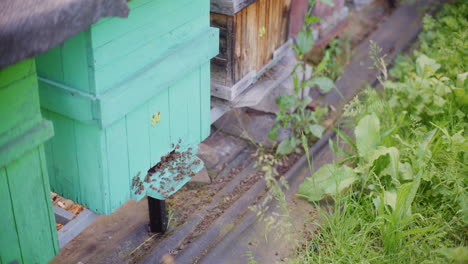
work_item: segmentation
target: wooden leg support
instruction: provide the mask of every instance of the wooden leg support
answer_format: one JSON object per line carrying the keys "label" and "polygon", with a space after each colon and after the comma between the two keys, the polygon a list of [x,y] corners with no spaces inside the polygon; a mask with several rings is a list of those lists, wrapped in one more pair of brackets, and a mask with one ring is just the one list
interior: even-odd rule
{"label": "wooden leg support", "polygon": [[164,234],[167,230],[168,218],[167,220],[166,207],[165,200],[161,200],[153,198],[152,198],[148,196],[148,202],[150,226],[150,231],[156,233],[160,233]]}

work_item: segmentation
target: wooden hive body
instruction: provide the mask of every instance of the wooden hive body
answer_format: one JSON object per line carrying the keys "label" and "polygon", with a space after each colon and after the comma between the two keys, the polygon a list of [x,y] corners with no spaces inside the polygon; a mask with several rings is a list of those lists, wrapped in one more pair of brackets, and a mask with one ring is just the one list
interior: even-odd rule
{"label": "wooden hive body", "polygon": [[52,136],[53,132],[51,123],[43,120],[40,112],[37,79],[34,60],[28,59],[0,70],[0,263],[47,263],[58,251],[57,235],[50,197],[50,189],[44,154],[43,142]]}
{"label": "wooden hive body", "polygon": [[230,101],[237,97],[267,69],[275,64],[280,57],[285,43],[288,39],[288,25],[289,9],[291,0],[258,0],[254,1],[218,0],[211,0],[211,25],[220,29],[220,54],[211,60],[212,80],[212,95]]}
{"label": "wooden hive body", "polygon": [[[134,178],[142,182],[150,168],[159,163],[162,157],[174,150],[178,144],[182,146],[178,149],[196,153],[196,145],[209,135],[210,70],[208,61],[217,54],[218,31],[209,27],[209,3],[205,0],[135,0],[128,3],[131,9],[128,19],[110,18],[101,20],[93,26],[39,57],[37,61],[40,82],[40,94],[44,115],[54,122],[56,136],[46,146],[46,152],[53,190],[66,197],[84,205],[101,214],[111,213],[130,198],[137,200],[147,195],[160,199],[166,199],[161,193],[149,188],[151,184],[160,186],[160,182],[149,183],[143,182],[144,191],[135,190]],[[171,194],[188,181],[187,177],[173,186]],[[192,171],[198,171],[202,165],[191,166]]]}

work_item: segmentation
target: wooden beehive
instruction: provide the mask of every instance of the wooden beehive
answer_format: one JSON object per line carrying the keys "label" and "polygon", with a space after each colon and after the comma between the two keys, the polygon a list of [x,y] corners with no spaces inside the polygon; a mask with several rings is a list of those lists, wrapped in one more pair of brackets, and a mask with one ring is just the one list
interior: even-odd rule
{"label": "wooden beehive", "polygon": [[[218,30],[209,27],[209,5],[207,0],[134,0],[128,3],[131,9],[128,19],[110,18],[103,19],[86,30],[38,58],[37,62],[40,79],[40,94],[44,115],[54,122],[56,136],[45,146],[52,189],[61,195],[86,206],[99,214],[109,214],[131,198],[138,200],[147,195],[159,199],[164,199],[182,187],[189,179],[191,174],[202,168],[202,163],[196,158],[197,144],[207,137],[210,131],[210,83],[209,61],[218,51]],[[169,168],[162,169],[147,183],[148,170],[159,163],[163,157],[167,160],[176,157],[170,164],[187,163],[182,172]],[[177,179],[162,183],[163,172],[165,178]]]}
{"label": "wooden beehive", "polygon": [[28,59],[0,70],[0,263],[47,263],[58,251],[57,235],[49,190],[49,183],[44,154],[43,142],[52,136],[53,132],[52,125],[41,117],[34,59]]}
{"label": "wooden beehive", "polygon": [[212,82],[212,87],[211,91],[213,96],[231,101],[256,81],[265,70],[274,65],[281,56],[282,50],[286,48],[285,43],[288,39],[288,23],[290,0],[211,0],[211,25],[220,29],[220,54],[211,60]]}

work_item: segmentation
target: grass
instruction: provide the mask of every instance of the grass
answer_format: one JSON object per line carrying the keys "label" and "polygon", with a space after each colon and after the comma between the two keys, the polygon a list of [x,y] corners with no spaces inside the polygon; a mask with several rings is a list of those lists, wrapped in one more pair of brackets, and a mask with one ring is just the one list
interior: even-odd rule
{"label": "grass", "polygon": [[[385,65],[380,63],[378,47],[374,47],[373,57],[377,66],[383,73],[380,80],[384,90],[380,94],[370,88],[347,105],[343,115],[354,134],[351,138],[338,130],[339,138],[347,143],[346,150],[332,147],[340,157],[336,162],[320,168],[300,186],[298,195],[313,203],[319,210],[320,222],[316,223],[320,231],[297,255],[291,263],[468,263],[468,190],[468,138],[466,132],[468,125],[468,76],[466,63],[459,61],[466,57],[467,46],[459,37],[464,36],[468,22],[468,2],[460,0],[447,5],[435,18],[428,17],[424,18],[424,30],[420,36],[420,48],[412,55],[398,58],[394,68],[388,73]],[[333,210],[326,210],[317,203],[325,197],[333,197]]]}

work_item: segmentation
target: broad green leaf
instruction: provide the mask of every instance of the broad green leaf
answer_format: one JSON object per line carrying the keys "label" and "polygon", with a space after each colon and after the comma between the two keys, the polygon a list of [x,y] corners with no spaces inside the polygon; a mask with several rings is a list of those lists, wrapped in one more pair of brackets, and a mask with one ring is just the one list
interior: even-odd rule
{"label": "broad green leaf", "polygon": [[404,162],[406,163],[399,163],[399,169],[400,175],[399,173],[400,179],[405,180],[412,180],[414,177],[413,173],[413,169],[410,163]]}
{"label": "broad green leaf", "polygon": [[356,141],[356,145],[358,152],[359,156],[367,160],[369,160],[379,144],[380,144],[380,123],[379,119],[374,114],[370,114],[372,115],[367,115],[361,119],[355,129]]}
{"label": "broad green leaf", "polygon": [[314,84],[319,86],[320,90],[324,93],[330,92],[334,87],[335,89],[335,83],[330,78],[324,77],[317,77],[315,78],[314,78],[309,81],[309,85],[313,85]]}
{"label": "broad green leaf", "polygon": [[300,55],[304,54],[308,52],[313,48],[314,44],[314,37],[311,29],[307,27],[303,27],[301,31],[298,34],[296,38],[297,45],[300,52],[299,55]]}
{"label": "broad green leaf", "polygon": [[309,126],[309,129],[312,134],[313,135],[318,138],[321,138],[323,134],[324,130],[324,127],[320,125],[316,124],[314,124]]}
{"label": "broad green leaf", "polygon": [[305,21],[306,24],[309,25],[310,25],[317,22],[322,21],[322,19],[318,17],[314,16],[306,16]]}
{"label": "broad green leaf", "polygon": [[442,66],[435,61],[435,60],[430,58],[423,54],[421,54],[416,60],[416,70],[419,76],[429,77],[435,74],[435,72]]}
{"label": "broad green leaf", "polygon": [[294,137],[291,137],[280,142],[280,144],[279,144],[276,152],[279,154],[284,155],[286,155],[292,153],[295,149],[298,144]]}
{"label": "broad green leaf", "polygon": [[378,149],[373,152],[369,160],[368,161],[369,166],[376,166],[379,164],[374,164],[381,160],[380,158],[387,155],[389,156],[390,160],[389,164],[383,164],[379,167],[384,168],[388,168],[393,179],[398,180],[399,168],[399,150],[394,147],[387,148],[385,147],[379,147]]}
{"label": "broad green leaf", "polygon": [[[395,210],[396,202],[397,198],[397,194],[396,190],[391,190],[389,191],[385,191],[383,195],[384,199],[384,205],[390,206],[393,209],[391,210]],[[378,211],[381,204],[381,197],[377,197],[373,199],[373,204]]]}
{"label": "broad green leaf", "polygon": [[315,69],[314,73],[316,76],[320,74],[320,73],[326,69],[326,65],[327,66],[330,59],[330,51],[328,50],[326,50],[324,56],[320,62]]}
{"label": "broad green leaf", "polygon": [[310,177],[306,178],[304,182],[299,186],[298,195],[299,196],[311,202],[319,201],[324,198],[328,196],[334,196],[340,193],[351,186],[358,178],[356,174],[352,168],[346,166],[338,167],[334,164],[326,164],[318,170]]}

